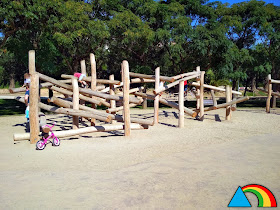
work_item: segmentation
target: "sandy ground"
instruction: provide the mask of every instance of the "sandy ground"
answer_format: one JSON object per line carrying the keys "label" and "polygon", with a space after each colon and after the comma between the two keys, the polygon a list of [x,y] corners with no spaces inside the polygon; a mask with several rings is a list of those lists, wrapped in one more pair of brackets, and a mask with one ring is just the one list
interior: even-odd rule
{"label": "sandy ground", "polygon": [[[280,200],[280,110],[272,110],[272,114],[266,114],[264,109],[240,109],[234,112],[232,121],[225,121],[225,109],[207,112],[203,123],[185,116],[185,127],[181,129],[177,128],[178,120],[177,111],[172,109],[160,109],[160,124],[152,127],[147,130],[133,130],[130,138],[122,137],[123,131],[89,134],[83,135],[79,138],[71,138],[63,139],[59,147],[52,147],[50,143],[43,151],[35,151],[35,146],[26,141],[14,143],[12,137],[13,133],[24,132],[24,116],[14,116],[0,117],[0,159],[0,209],[170,209],[226,209],[237,187],[255,183],[265,186],[271,190],[279,204]],[[58,121],[57,130],[70,128],[71,118],[60,115],[48,115],[48,122]],[[153,118],[153,109],[142,110],[133,108],[132,115],[144,118]],[[256,207],[258,202],[254,194],[246,193],[252,205]]]}

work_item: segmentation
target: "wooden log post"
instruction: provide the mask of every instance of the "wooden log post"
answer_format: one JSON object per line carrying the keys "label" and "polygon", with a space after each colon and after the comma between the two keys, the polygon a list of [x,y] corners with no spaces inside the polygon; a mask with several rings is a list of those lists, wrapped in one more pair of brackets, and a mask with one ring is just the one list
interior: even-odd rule
{"label": "wooden log post", "polygon": [[[72,79],[73,93],[73,109],[75,110],[79,110],[79,91],[78,82],[76,78],[74,78]],[[75,116],[73,116],[73,129],[78,129],[79,127],[79,117]]]}
{"label": "wooden log post", "polygon": [[[113,84],[110,84],[109,86],[110,90],[109,88],[109,94],[111,95],[115,95],[115,88]],[[115,109],[116,107],[116,101],[114,100],[110,100],[110,107],[111,109]],[[109,76],[109,80],[115,81],[114,80],[114,74],[113,74]],[[116,123],[114,122],[116,121],[112,121],[112,124]],[[113,112],[111,113],[115,113],[117,112]]]}
{"label": "wooden log post", "polygon": [[123,105],[124,109],[123,113],[124,121],[124,135],[126,136],[130,136],[130,129],[131,131],[130,124],[130,115],[129,98],[130,81],[129,78],[129,66],[128,61],[124,60],[122,63],[122,73],[123,91]]}
{"label": "wooden log post", "polygon": [[179,127],[179,128],[183,128],[184,126],[184,81],[180,81],[179,86],[179,125],[178,123]]}
{"label": "wooden log post", "polygon": [[204,120],[204,78],[205,72],[203,71],[201,72],[200,81],[200,100],[199,105],[200,111],[199,120],[202,121]]}
{"label": "wooden log post", "polygon": [[40,133],[39,126],[39,110],[38,106],[39,100],[39,77],[35,69],[35,51],[30,49],[29,54],[29,72],[31,76],[29,105],[29,112],[30,132],[30,142],[31,144],[35,144],[39,139],[39,131]]}
{"label": "wooden log post", "polygon": [[80,62],[81,68],[81,73],[87,76],[86,67],[86,65],[85,60],[81,60]]}
{"label": "wooden log post", "polygon": [[[147,98],[143,98],[142,109],[147,109],[148,105],[148,103]],[[142,91],[141,89],[141,92],[146,93],[146,89],[145,87]]]}
{"label": "wooden log post", "polygon": [[[196,108],[197,110],[201,110],[199,109],[200,105],[200,99],[199,101],[200,97],[200,90],[197,86],[196,89],[196,101],[197,99]],[[197,66],[196,69],[196,71],[199,75],[200,73],[200,66]],[[199,76],[198,78],[197,76],[196,81],[199,82],[200,80]],[[199,120],[198,116],[197,117]]]}
{"label": "wooden log post", "polygon": [[[158,124],[159,120],[159,100],[160,96],[158,93],[155,97],[154,102],[154,125],[157,124]],[[160,67],[157,67],[155,70],[155,90],[156,92],[159,88],[160,82]]]}
{"label": "wooden log post", "polygon": [[[85,60],[81,60],[80,62],[81,68],[81,74],[85,74],[83,75],[87,76],[86,68],[86,64]],[[80,104],[83,105],[85,105],[85,101],[84,100],[80,100]],[[82,116],[81,118],[80,118],[82,122],[83,120]]]}
{"label": "wooden log post", "polygon": [[271,100],[272,90],[271,75],[272,74],[269,74],[267,79],[268,81],[267,80],[268,84],[268,95],[266,103],[266,112],[269,113],[270,113],[270,106]]}
{"label": "wooden log post", "polygon": [[[111,95],[115,95],[115,90],[114,85],[110,84],[109,87],[110,87],[109,94]],[[110,108],[116,108],[116,101],[114,100],[110,100]],[[114,80],[114,75],[113,74],[109,76],[109,80]]]}
{"label": "wooden log post", "polygon": [[[237,104],[233,104],[231,107],[232,112],[233,111],[236,111],[237,109]],[[232,99],[233,101],[237,100],[237,95],[233,93],[232,95]]]}
{"label": "wooden log post", "polygon": [[[226,87],[226,103],[229,103],[231,100],[230,93],[231,95],[230,87],[228,84]],[[230,120],[231,118],[231,108],[232,107],[228,106],[226,108],[226,116],[225,120]]]}
{"label": "wooden log post", "polygon": [[[90,54],[91,71],[91,89],[92,91],[96,91],[96,78],[97,80],[96,73],[96,64],[95,57],[93,53]],[[91,120],[91,124],[92,126],[96,124],[95,120],[93,117]],[[94,109],[96,109],[97,106],[93,103],[92,103],[91,107]],[[94,99],[94,96],[91,97]]]}

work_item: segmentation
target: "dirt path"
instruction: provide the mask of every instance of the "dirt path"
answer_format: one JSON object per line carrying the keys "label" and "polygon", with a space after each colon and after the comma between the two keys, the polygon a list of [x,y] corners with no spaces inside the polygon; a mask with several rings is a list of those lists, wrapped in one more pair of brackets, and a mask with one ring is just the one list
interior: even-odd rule
{"label": "dirt path", "polygon": [[[0,165],[0,209],[113,209],[225,209],[238,186],[256,183],[268,187],[274,194],[279,203],[280,186],[279,182],[280,172],[280,121],[279,110],[275,110],[269,115],[265,113],[263,109],[242,109],[233,113],[233,121],[224,121],[225,109],[207,113],[203,123],[185,116],[185,129],[177,128],[176,111],[172,109],[160,110],[160,124],[145,130],[132,131],[132,137],[127,139],[122,136],[122,132],[98,133],[83,136],[79,139],[74,138],[62,140],[61,146],[55,148],[48,144],[44,151],[36,151],[34,146],[25,141],[14,144],[12,134],[16,132],[23,132],[24,116],[0,117],[1,128],[0,153],[1,160]],[[49,122],[58,121],[58,129],[70,127],[71,118],[60,116],[48,116]],[[153,111],[149,110],[133,110],[133,115],[145,118],[151,118]],[[249,200],[253,206],[257,206],[257,201],[254,196],[248,195]],[[221,122],[216,121],[220,118]]]}

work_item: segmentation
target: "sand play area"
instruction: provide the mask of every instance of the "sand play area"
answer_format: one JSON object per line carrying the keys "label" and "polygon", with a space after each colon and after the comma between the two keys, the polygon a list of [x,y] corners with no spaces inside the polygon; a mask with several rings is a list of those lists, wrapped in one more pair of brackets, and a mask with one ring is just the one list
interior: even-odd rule
{"label": "sand play area", "polygon": [[[174,109],[160,109],[159,126],[150,126],[148,130],[133,130],[130,137],[123,137],[123,131],[95,133],[82,135],[78,138],[63,138],[59,147],[53,147],[49,143],[43,151],[35,151],[35,146],[27,141],[13,142],[13,133],[24,133],[24,115],[16,116],[0,116],[0,159],[0,209],[226,209],[238,186],[244,186],[250,184],[260,184],[270,189],[279,204],[280,200],[280,110],[272,109],[271,114],[267,114],[263,108],[241,108],[234,112],[231,121],[225,121],[225,109],[207,112],[203,123],[185,115],[185,125],[183,129],[178,128],[178,111]],[[57,122],[56,130],[71,129],[72,118],[62,115],[47,115],[48,123]],[[153,119],[153,109],[132,109],[131,114],[140,118]],[[258,199],[250,192],[247,196],[254,208],[258,205]]]}

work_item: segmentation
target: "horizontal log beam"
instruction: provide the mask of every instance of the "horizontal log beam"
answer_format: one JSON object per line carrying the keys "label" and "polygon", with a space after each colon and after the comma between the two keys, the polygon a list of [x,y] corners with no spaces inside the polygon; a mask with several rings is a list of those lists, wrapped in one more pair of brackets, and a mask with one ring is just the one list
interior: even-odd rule
{"label": "horizontal log beam", "polygon": [[[275,92],[271,92],[271,95],[275,96],[280,97],[280,93]],[[257,89],[266,93],[268,93],[268,91],[262,88],[257,88]]]}
{"label": "horizontal log beam", "polygon": [[270,81],[271,83],[280,84],[280,80],[276,80],[272,79]]}
{"label": "horizontal log beam", "polygon": [[239,98],[235,100],[233,100],[229,102],[221,104],[218,104],[215,108],[215,106],[208,107],[203,110],[205,111],[209,111],[218,109],[228,107],[226,106],[231,106],[231,105],[243,102],[247,100],[249,100],[249,96],[244,97],[240,98]]}
{"label": "horizontal log beam", "polygon": [[[160,103],[164,104],[173,108],[179,109],[179,105],[178,104],[174,102],[168,101],[165,99],[160,98],[159,101]],[[145,98],[152,100],[156,99],[154,95],[146,94],[147,93],[134,92],[136,93],[132,93],[135,94],[137,96]],[[196,117],[197,115],[197,113],[193,110],[190,109],[186,107],[184,107],[184,113],[185,113],[193,117]]]}
{"label": "horizontal log beam", "polygon": [[[135,73],[131,72],[129,73],[130,77],[134,77],[148,79],[155,79],[155,75],[150,75]],[[160,80],[163,81],[170,82],[174,82],[174,78],[165,76],[160,76]]]}
{"label": "horizontal log beam", "polygon": [[[125,108],[123,106],[119,106],[121,107],[111,108],[106,110],[107,113],[115,113],[119,111],[121,111]],[[131,108],[137,106],[137,104],[129,104],[130,109]]]}
{"label": "horizontal log beam", "polygon": [[131,79],[131,83],[153,83],[156,81],[154,79],[150,79],[140,78],[133,78],[135,79]]}
{"label": "horizontal log beam", "polygon": [[[13,88],[9,89],[9,92],[12,93],[25,92],[26,90],[26,88],[25,87],[21,87],[19,88]],[[41,83],[40,86],[40,88],[43,88],[52,86],[53,84],[49,82],[44,82],[46,83]],[[71,80],[58,80],[59,82],[66,83],[71,83]]]}
{"label": "horizontal log beam", "polygon": [[[211,91],[211,89],[217,91],[225,92],[226,90],[224,88],[220,88],[215,86],[204,84],[204,86],[203,84],[204,88],[210,89]],[[200,84],[196,82],[192,82],[191,84],[190,82],[190,85],[198,87],[200,87]],[[237,91],[232,91],[232,94],[242,95],[242,93]]]}
{"label": "horizontal log beam", "polygon": [[[123,100],[123,97],[114,95],[104,94],[106,93],[102,93],[95,91],[91,91],[93,90],[83,88],[79,88],[79,93],[84,94],[86,94],[102,98],[109,100],[114,100],[118,101]],[[45,81],[50,82],[58,86],[62,87],[66,89],[71,90],[73,89],[71,85],[64,84],[59,82],[59,81],[47,76],[40,73],[38,73],[40,78],[41,79]],[[132,103],[140,104],[141,102],[142,101],[134,97],[129,97],[129,102]]]}
{"label": "horizontal log beam", "polygon": [[[107,84],[116,85],[118,85],[122,82],[116,80],[112,80],[100,79],[96,79],[96,83]],[[71,79],[75,76],[71,75],[62,74],[61,77],[64,78]],[[87,82],[91,82],[91,76],[87,77],[84,77],[83,80]]]}
{"label": "horizontal log beam", "polygon": [[172,78],[176,79],[174,80],[180,79],[184,77],[194,75],[192,74],[197,74],[197,73],[195,70],[194,72],[190,72],[177,75],[172,77]]}
{"label": "horizontal log beam", "polygon": [[[94,99],[91,98],[83,95],[79,95],[79,98],[82,100],[92,103],[99,105],[103,104],[102,103],[102,101]],[[50,88],[50,89],[66,95],[73,96],[73,92],[68,90],[53,86],[51,87]],[[106,102],[108,106],[109,108],[110,106],[110,104]]]}
{"label": "horizontal log beam", "polygon": [[154,94],[159,94],[161,92],[166,91],[166,90],[179,84],[181,82],[179,81],[184,81],[192,79],[197,77],[201,74],[199,74],[195,73],[197,74],[192,74],[192,75],[187,77],[183,77],[182,79],[176,81],[162,87],[158,88],[158,89],[153,91]]}
{"label": "horizontal log beam", "polygon": [[[108,116],[109,117],[105,117],[91,113],[85,111],[69,109],[70,108],[60,108],[48,105],[40,102],[38,105],[39,107],[40,108],[45,110],[48,111],[60,114],[64,114],[74,116],[89,118],[93,118],[97,119],[101,121],[108,122],[110,123],[112,120],[112,118]],[[21,102],[24,103],[24,98],[22,97],[18,97],[15,99]]]}
{"label": "horizontal log beam", "polygon": [[[72,136],[90,133],[97,132],[106,132],[120,130],[124,130],[124,125],[122,124],[115,124],[111,125],[95,126],[94,126],[77,129],[73,130],[55,131],[54,132],[55,136],[56,136],[59,138],[71,137]],[[20,134],[15,134],[13,135],[14,141],[29,140],[30,138],[30,133],[18,133]],[[132,122],[130,126],[132,130],[147,129],[148,127],[133,123]]]}

